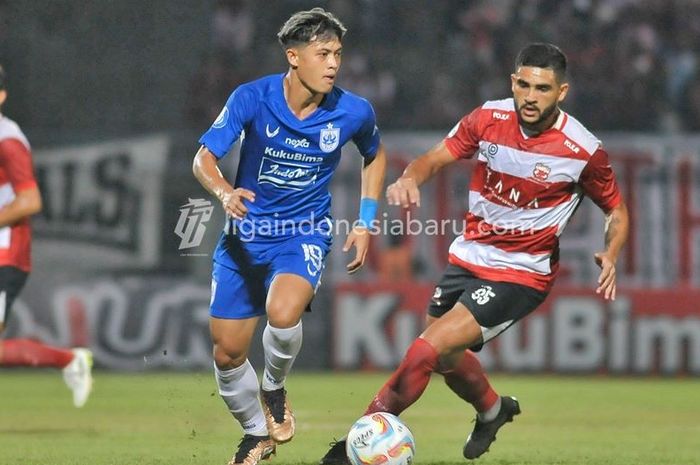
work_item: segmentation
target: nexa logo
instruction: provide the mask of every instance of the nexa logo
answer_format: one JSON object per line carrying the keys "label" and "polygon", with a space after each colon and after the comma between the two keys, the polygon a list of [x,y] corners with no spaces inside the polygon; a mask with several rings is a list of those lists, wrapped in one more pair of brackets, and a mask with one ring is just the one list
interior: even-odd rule
{"label": "nexa logo", "polygon": [[564,144],[566,147],[573,151],[573,152],[578,154],[580,150],[580,148],[569,140],[567,139],[565,139]]}
{"label": "nexa logo", "polygon": [[301,147],[306,148],[310,147],[309,146],[309,142],[304,138],[305,139],[293,139],[289,137],[285,139],[285,143],[295,148]]}
{"label": "nexa logo", "polygon": [[497,111],[493,111],[493,118],[505,121],[509,119],[511,114],[501,113]]}

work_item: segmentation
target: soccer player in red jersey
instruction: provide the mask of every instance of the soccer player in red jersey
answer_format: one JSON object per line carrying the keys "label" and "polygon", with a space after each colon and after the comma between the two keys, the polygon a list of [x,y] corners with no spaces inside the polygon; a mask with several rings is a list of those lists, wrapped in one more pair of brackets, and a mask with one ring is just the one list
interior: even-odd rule
{"label": "soccer player in red jersey", "polygon": [[[31,245],[31,231],[29,217],[39,212],[42,207],[41,195],[34,176],[29,143],[19,127],[15,122],[0,113],[0,334],[3,330],[10,314],[11,305],[23,287],[31,269],[30,251]],[[0,340],[0,366],[27,366],[56,367],[62,369],[65,382],[72,391],[75,407],[81,407],[86,403],[92,387],[91,369],[92,365],[92,353],[86,349],[75,349],[71,350],[53,347],[28,339]],[[4,69],[0,65],[0,110],[7,97]]]}
{"label": "soccer player in red jersey", "polygon": [[[519,52],[511,78],[513,98],[487,102],[461,119],[444,140],[410,164],[399,179],[387,188],[388,202],[393,205],[420,207],[420,186],[439,171],[459,159],[476,157],[477,163],[471,180],[465,232],[450,245],[448,267],[438,284],[428,309],[427,327],[408,349],[400,365],[368,406],[366,414],[382,411],[398,415],[417,400],[426,388],[432,372],[440,373],[451,390],[477,410],[476,424],[463,449],[464,458],[475,459],[487,451],[500,427],[520,413],[520,405],[514,397],[499,396],[490,384],[474,352],[539,306],[552,287],[558,266],[558,238],[584,196],[589,196],[606,215],[605,249],[593,256],[601,269],[595,292],[614,301],[616,290],[616,261],[628,234],[629,222],[627,210],[601,142],[573,117],[559,108],[569,90],[566,74],[566,57],[557,46],[534,42]],[[348,463],[345,453],[345,440],[335,443],[321,461],[323,465]]]}

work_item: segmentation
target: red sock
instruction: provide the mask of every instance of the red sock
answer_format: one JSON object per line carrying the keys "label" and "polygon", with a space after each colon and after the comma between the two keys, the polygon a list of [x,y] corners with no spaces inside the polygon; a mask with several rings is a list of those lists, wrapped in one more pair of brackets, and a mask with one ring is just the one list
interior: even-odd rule
{"label": "red sock", "polygon": [[398,415],[417,400],[427,387],[430,377],[438,362],[438,353],[432,345],[419,337],[409,348],[403,360],[400,365],[387,382],[380,390],[368,407],[365,414],[383,411]]}
{"label": "red sock", "polygon": [[476,355],[471,350],[465,350],[463,356],[459,361],[452,369],[441,372],[449,388],[465,401],[473,405],[478,412],[484,412],[493,406],[498,401],[498,395],[492,388]]}
{"label": "red sock", "polygon": [[5,366],[34,366],[63,368],[71,362],[74,356],[71,350],[56,348],[28,339],[13,339],[9,340],[0,341],[2,347],[1,354],[0,365]]}

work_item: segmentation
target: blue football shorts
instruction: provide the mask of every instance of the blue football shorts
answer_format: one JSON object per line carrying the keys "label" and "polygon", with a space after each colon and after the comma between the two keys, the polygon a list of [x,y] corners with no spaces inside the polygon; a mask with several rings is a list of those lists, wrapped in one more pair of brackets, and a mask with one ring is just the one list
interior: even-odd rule
{"label": "blue football shorts", "polygon": [[331,248],[332,236],[319,233],[293,236],[285,238],[246,242],[242,241],[234,234],[223,233],[214,253],[211,289],[210,314],[214,318],[233,319],[243,319],[265,315],[265,305],[268,289],[275,276],[280,273],[290,273],[300,276],[308,281],[314,290],[318,288],[327,255]]}

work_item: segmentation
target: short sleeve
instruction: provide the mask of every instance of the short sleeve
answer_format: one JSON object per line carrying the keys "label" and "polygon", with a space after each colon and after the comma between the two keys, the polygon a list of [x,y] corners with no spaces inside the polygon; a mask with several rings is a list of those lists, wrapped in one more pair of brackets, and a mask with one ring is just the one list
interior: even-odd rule
{"label": "short sleeve", "polygon": [[463,118],[453,127],[444,140],[445,145],[450,153],[457,159],[466,158],[471,158],[478,150],[480,138],[478,128],[478,115],[481,108],[477,108]]}
{"label": "short sleeve", "polygon": [[365,116],[360,127],[353,137],[353,141],[361,155],[365,158],[371,159],[375,156],[380,144],[380,134],[377,126],[375,113],[371,105],[367,101]]}
{"label": "short sleeve", "polygon": [[37,184],[35,179],[32,160],[30,151],[20,140],[9,138],[0,141],[0,166],[2,166],[14,191],[17,192],[37,187]]}
{"label": "short sleeve", "polygon": [[199,142],[203,145],[219,159],[223,158],[227,154],[238,139],[245,128],[252,120],[257,110],[258,101],[254,90],[245,86],[238,88],[232,93],[219,115],[208,130],[200,137]]}
{"label": "short sleeve", "polygon": [[622,200],[622,196],[620,191],[606,151],[602,149],[598,149],[589,160],[582,172],[579,179],[579,184],[582,188],[585,194],[592,199],[594,203],[606,213],[610,212],[614,208],[620,204]]}

